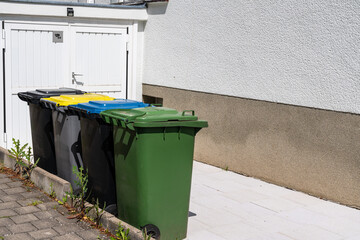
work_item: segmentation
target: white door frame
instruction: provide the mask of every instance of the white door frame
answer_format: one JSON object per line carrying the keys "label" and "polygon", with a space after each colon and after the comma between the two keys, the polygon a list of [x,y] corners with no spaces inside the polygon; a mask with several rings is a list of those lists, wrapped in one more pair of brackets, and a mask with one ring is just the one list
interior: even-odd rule
{"label": "white door frame", "polygon": [[4,104],[7,102],[5,101],[4,103],[4,97],[5,99],[4,92],[4,82],[3,75],[4,71],[3,66],[3,49],[5,49],[5,33],[2,29],[4,25],[2,23],[4,22],[1,22],[0,51],[0,104],[0,131],[2,133],[0,139],[0,146],[4,146],[6,149],[6,135],[4,127],[6,121],[5,119]]}

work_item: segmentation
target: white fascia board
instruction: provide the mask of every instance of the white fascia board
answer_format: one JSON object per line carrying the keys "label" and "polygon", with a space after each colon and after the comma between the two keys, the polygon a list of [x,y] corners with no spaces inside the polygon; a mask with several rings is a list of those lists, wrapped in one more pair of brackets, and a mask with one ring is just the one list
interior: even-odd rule
{"label": "white fascia board", "polygon": [[146,9],[106,8],[97,7],[57,5],[40,4],[30,3],[22,3],[0,2],[0,15],[15,15],[34,16],[57,17],[67,17],[67,8],[69,7],[73,8],[74,12],[74,18],[92,18],[120,20],[131,20],[146,21],[148,17]]}

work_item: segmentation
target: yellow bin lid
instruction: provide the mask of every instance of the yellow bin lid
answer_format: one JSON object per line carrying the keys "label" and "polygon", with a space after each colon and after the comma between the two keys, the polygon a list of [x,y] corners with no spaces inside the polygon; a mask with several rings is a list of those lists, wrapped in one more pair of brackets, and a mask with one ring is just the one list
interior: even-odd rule
{"label": "yellow bin lid", "polygon": [[46,98],[42,98],[41,100],[43,101],[52,102],[56,104],[56,106],[62,106],[75,105],[81,103],[85,103],[91,101],[110,101],[115,99],[115,98],[104,95],[98,94],[86,93],[82,95],[63,95]]}

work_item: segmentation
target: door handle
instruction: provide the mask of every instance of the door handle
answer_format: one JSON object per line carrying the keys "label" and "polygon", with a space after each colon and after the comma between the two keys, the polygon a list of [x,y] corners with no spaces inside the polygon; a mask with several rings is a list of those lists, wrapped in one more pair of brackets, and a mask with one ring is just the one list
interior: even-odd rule
{"label": "door handle", "polygon": [[84,76],[81,74],[77,74],[74,72],[72,72],[72,84],[75,84],[83,86],[84,84],[85,83],[76,80],[76,76]]}

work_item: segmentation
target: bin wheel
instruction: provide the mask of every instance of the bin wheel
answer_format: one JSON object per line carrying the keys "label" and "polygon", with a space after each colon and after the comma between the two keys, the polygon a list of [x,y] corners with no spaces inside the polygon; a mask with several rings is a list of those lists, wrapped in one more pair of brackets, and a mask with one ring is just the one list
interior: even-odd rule
{"label": "bin wheel", "polygon": [[146,225],[142,227],[141,226],[141,230],[142,230],[146,231],[147,235],[151,236],[153,238],[158,239],[156,240],[160,239],[160,231],[158,227],[152,224],[148,224]]}
{"label": "bin wheel", "polygon": [[117,206],[116,204],[112,204],[108,206],[106,206],[105,211],[112,214],[112,215],[117,216]]}

